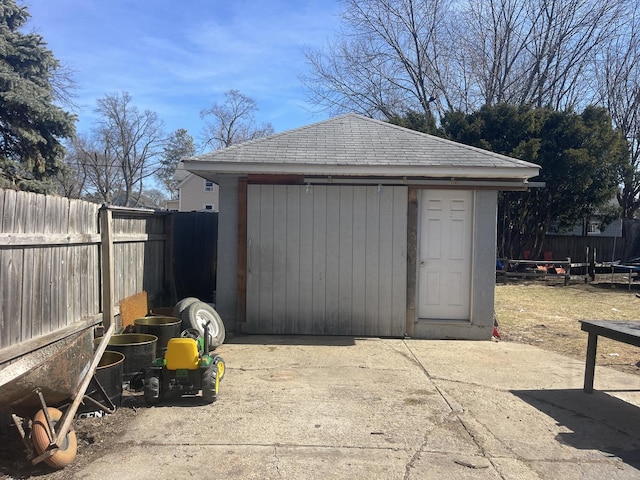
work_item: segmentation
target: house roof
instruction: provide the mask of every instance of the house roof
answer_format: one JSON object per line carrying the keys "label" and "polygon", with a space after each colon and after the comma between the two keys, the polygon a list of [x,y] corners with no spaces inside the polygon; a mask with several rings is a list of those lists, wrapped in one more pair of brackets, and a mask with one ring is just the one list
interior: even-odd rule
{"label": "house roof", "polygon": [[538,175],[540,166],[534,164],[426,134],[355,114],[347,114],[324,121],[193,157],[183,158],[185,169],[195,174],[215,181],[222,174],[269,174],[318,176],[430,178],[507,179],[523,182]]}
{"label": "house roof", "polygon": [[174,172],[173,176],[173,180],[180,182],[184,181],[190,174],[185,168],[183,162],[179,161]]}

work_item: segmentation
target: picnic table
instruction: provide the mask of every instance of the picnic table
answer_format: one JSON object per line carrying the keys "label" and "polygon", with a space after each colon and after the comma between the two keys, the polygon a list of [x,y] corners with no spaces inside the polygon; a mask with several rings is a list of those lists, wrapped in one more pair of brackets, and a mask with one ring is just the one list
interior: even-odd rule
{"label": "picnic table", "polygon": [[587,393],[593,393],[593,388],[598,335],[608,338],[624,343],[640,347],[640,322],[636,321],[585,320],[581,320],[581,330],[588,333],[588,340],[583,391]]}

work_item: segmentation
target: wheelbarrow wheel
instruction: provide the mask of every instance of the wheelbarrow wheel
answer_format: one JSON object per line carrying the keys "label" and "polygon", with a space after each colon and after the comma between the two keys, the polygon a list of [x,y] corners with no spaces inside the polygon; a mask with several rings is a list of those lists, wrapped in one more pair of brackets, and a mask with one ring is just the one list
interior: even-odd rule
{"label": "wheelbarrow wheel", "polygon": [[[71,428],[61,443],[57,451],[51,456],[43,460],[46,464],[54,468],[60,469],[65,467],[73,462],[77,453],[77,440],[75,431]],[[51,442],[51,434],[44,410],[39,410],[36,414],[33,420],[31,432],[31,440],[38,455],[43,454],[48,448]],[[48,407],[48,412],[54,429],[57,424],[63,415],[61,411],[55,408]]]}
{"label": "wheelbarrow wheel", "polygon": [[160,400],[160,379],[157,375],[153,375],[145,379],[144,388],[144,396],[146,403],[152,405],[157,404]]}
{"label": "wheelbarrow wheel", "polygon": [[217,375],[218,368],[214,363],[210,367],[202,371],[202,394],[203,400],[207,403],[211,403],[216,401],[219,387],[219,379]]}

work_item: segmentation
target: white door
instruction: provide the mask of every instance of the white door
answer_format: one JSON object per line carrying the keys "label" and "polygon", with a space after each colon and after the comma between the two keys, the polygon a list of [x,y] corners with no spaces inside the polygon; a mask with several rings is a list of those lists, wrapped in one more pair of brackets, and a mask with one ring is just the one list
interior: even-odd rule
{"label": "white door", "polygon": [[418,265],[419,273],[418,300],[419,304],[418,315],[420,319],[470,320],[472,230],[473,208],[473,192],[468,190],[423,190],[421,194]]}

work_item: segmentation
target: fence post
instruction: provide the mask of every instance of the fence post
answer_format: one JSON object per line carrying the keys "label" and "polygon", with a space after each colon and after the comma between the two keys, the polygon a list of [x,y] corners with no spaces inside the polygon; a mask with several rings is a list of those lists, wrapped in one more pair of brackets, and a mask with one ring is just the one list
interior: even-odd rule
{"label": "fence post", "polygon": [[174,252],[175,238],[174,219],[175,213],[170,213],[165,216],[164,225],[165,238],[164,257],[165,266],[164,271],[164,289],[167,294],[169,303],[172,306],[178,302],[175,281],[175,272],[174,265],[175,261]]}
{"label": "fence post", "polygon": [[112,212],[105,204],[99,209],[101,241],[101,274],[100,279],[102,290],[102,303],[103,325],[106,331],[114,320],[114,285],[115,281],[114,276],[114,251],[112,221]]}

